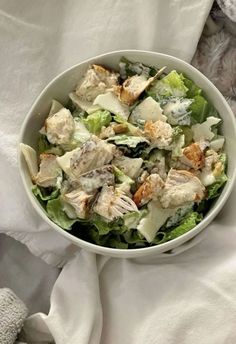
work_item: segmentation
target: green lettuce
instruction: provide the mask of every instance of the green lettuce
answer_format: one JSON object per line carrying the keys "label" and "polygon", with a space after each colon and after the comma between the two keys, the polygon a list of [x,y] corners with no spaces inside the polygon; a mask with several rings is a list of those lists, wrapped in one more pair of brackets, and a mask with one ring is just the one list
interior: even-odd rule
{"label": "green lettuce", "polygon": [[90,132],[94,134],[99,134],[103,126],[108,126],[110,123],[112,119],[112,117],[109,111],[105,110],[98,110],[89,115],[83,120],[86,126],[89,131]]}
{"label": "green lettuce", "polygon": [[123,234],[124,240],[132,247],[144,247],[147,242],[143,235],[136,230],[129,230]]}
{"label": "green lettuce", "polygon": [[180,126],[175,126],[173,130],[173,136],[171,145],[172,151],[172,156],[173,158],[178,157],[182,155],[182,147],[184,146],[185,142],[185,137],[183,133],[183,131]]}
{"label": "green lettuce", "polygon": [[189,108],[189,109],[191,112],[191,120],[192,124],[201,123],[205,121],[207,117],[211,116],[216,117],[218,117],[218,114],[215,108],[201,95],[197,95],[193,97],[193,101]]}
{"label": "green lettuce", "polygon": [[135,181],[128,176],[121,170],[117,167],[113,165],[113,169],[115,177],[115,182],[118,183],[126,183],[130,185],[132,185],[134,182]]}
{"label": "green lettuce", "polygon": [[201,88],[198,87],[193,81],[189,79],[185,76],[184,75],[183,83],[184,81],[184,85],[188,88],[187,94],[186,92],[186,97],[191,99],[196,96],[201,95],[202,91]]}
{"label": "green lettuce", "polygon": [[45,153],[50,154],[52,154],[60,156],[64,154],[63,150],[61,147],[53,145],[48,141],[46,136],[41,134],[38,141],[38,150],[39,154]]}
{"label": "green lettuce", "polygon": [[186,216],[180,223],[178,226],[173,229],[168,233],[167,234],[165,240],[167,241],[172,240],[186,233],[196,226],[198,223],[202,221],[202,215],[196,212],[192,212]]}
{"label": "green lettuce", "polygon": [[122,79],[126,79],[128,77],[135,75],[144,75],[148,77],[150,76],[154,76],[157,72],[157,70],[155,67],[151,66],[147,66],[139,62],[132,62],[127,59],[124,57],[122,57],[119,64],[120,70],[120,74]]}
{"label": "green lettuce", "polygon": [[50,200],[47,203],[46,209],[49,217],[50,219],[62,228],[67,230],[71,229],[72,225],[78,220],[74,219],[70,219],[63,210],[62,207],[62,206],[59,196],[58,198]]}
{"label": "green lettuce", "polygon": [[161,79],[154,82],[153,86],[151,86],[147,92],[150,96],[154,96],[154,98],[165,97],[175,96],[176,97],[185,97],[187,93],[188,89],[185,85],[184,82],[184,78],[182,74],[178,73],[174,70],[167,75]]}
{"label": "green lettuce", "polygon": [[142,142],[149,143],[149,142],[146,138],[139,136],[118,135],[116,135],[114,136],[109,138],[108,137],[107,141],[112,142],[113,142],[117,145],[123,145],[127,146],[131,148],[135,148],[139,143],[144,143]]}
{"label": "green lettuce", "polygon": [[123,242],[120,237],[111,237],[113,238],[109,238],[107,242],[108,246],[113,248],[120,249],[127,249],[129,245],[128,244],[128,243]]}
{"label": "green lettuce", "polygon": [[225,173],[221,173],[223,174],[215,180],[217,181],[207,187],[207,199],[213,199],[219,196],[221,192],[222,188],[227,181],[228,179]]}
{"label": "green lettuce", "polygon": [[147,215],[148,214],[148,210],[146,209],[141,209],[137,212],[130,212],[124,215],[123,217],[124,225],[129,229],[133,229],[137,228],[137,226],[141,219]]}
{"label": "green lettuce", "polygon": [[225,175],[225,171],[227,166],[227,156],[225,153],[221,153],[219,157],[219,161],[223,164],[223,170],[220,176],[216,177],[216,181],[212,184],[207,187],[207,198],[208,200],[213,199],[219,196],[225,183],[226,183],[228,179],[226,173]]}
{"label": "green lettuce", "polygon": [[46,201],[51,200],[57,198],[60,192],[59,189],[54,189],[50,190],[50,191],[45,188],[37,186],[38,185],[33,185],[32,190],[33,194],[39,199],[43,201]]}

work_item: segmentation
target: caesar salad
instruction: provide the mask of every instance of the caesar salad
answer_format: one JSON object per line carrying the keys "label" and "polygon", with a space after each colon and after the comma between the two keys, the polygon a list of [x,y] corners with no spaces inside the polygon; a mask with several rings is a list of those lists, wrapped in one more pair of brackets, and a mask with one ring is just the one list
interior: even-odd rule
{"label": "caesar salad", "polygon": [[69,100],[67,104],[62,104],[56,100],[52,100],[51,108],[43,126],[39,131],[38,150],[21,143],[21,150],[26,160],[33,184],[32,192],[44,208],[49,218],[63,229],[82,239],[96,244],[114,248],[129,249],[158,245],[181,236],[193,228],[201,221],[215,199],[219,196],[226,181],[227,156],[224,150],[225,138],[220,134],[221,118],[204,93],[191,79],[176,70],[166,71],[165,67],[160,69],[137,62],[132,62],[123,57],[120,62],[117,71],[95,64],[90,66],[74,90],[68,96]]}

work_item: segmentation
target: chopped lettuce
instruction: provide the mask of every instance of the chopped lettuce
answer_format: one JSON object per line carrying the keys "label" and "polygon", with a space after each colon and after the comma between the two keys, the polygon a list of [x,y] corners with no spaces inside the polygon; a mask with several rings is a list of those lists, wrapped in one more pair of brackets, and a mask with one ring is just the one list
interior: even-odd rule
{"label": "chopped lettuce", "polygon": [[136,248],[140,247],[144,247],[146,243],[146,240],[143,235],[136,230],[128,230],[130,231],[126,231],[123,236],[125,241],[130,245],[134,246]]}
{"label": "chopped lettuce", "polygon": [[63,229],[70,230],[72,226],[77,220],[75,219],[70,219],[63,210],[60,198],[56,198],[48,201],[47,204],[46,208],[49,218]]}
{"label": "chopped lettuce", "polygon": [[126,214],[123,216],[124,224],[128,229],[136,229],[138,224],[142,218],[146,216],[148,213],[148,211],[145,207],[144,209],[140,209],[139,212],[130,212]]}
{"label": "chopped lettuce", "polygon": [[147,66],[139,62],[132,62],[127,59],[124,57],[122,57],[119,64],[120,70],[120,75],[122,79],[126,79],[126,78],[137,74],[138,75],[145,75],[146,77],[153,76],[157,73],[157,69],[156,68],[151,66]]}
{"label": "chopped lettuce", "polygon": [[57,198],[60,192],[59,193],[59,189],[50,189],[48,190],[45,188],[40,187],[36,185],[33,185],[32,190],[33,194],[39,199],[43,201],[46,201],[51,200]]}
{"label": "chopped lettuce", "polygon": [[223,164],[223,169],[221,175],[215,177],[215,182],[208,186],[207,189],[207,199],[213,199],[219,196],[224,185],[227,181],[228,179],[225,173],[225,172],[227,165],[227,156],[225,153],[221,153],[219,157],[219,161]]}
{"label": "chopped lettuce", "polygon": [[53,145],[48,141],[46,136],[41,134],[38,141],[38,150],[39,154],[45,153],[52,154],[60,156],[64,153],[62,148],[59,146]]}
{"label": "chopped lettuce", "polygon": [[182,147],[184,146],[185,142],[185,137],[181,128],[182,127],[176,126],[173,131],[173,136],[171,146],[172,152],[172,156],[173,158],[180,157],[182,154]]}
{"label": "chopped lettuce", "polygon": [[180,127],[182,130],[185,140],[185,141],[184,145],[187,146],[191,144],[193,140],[193,133],[191,128],[187,126],[180,126]]}
{"label": "chopped lettuce", "polygon": [[151,96],[154,96],[154,98],[167,97],[173,96],[176,97],[185,97],[187,93],[188,89],[185,85],[184,82],[184,78],[182,74],[178,73],[174,70],[167,75],[153,83],[153,86],[150,87],[147,93]]}
{"label": "chopped lettuce", "polygon": [[135,181],[128,176],[121,170],[118,167],[114,166],[113,166],[115,178],[115,182],[118,183],[126,183],[130,185],[132,185],[134,182]]}
{"label": "chopped lettuce", "polygon": [[207,187],[207,195],[208,193],[207,199],[212,199],[218,197],[220,195],[222,187],[223,187],[227,180],[227,177],[225,173],[220,176],[222,177],[217,178],[217,181]]}
{"label": "chopped lettuce", "polygon": [[196,96],[201,95],[202,91],[201,88],[198,87],[193,81],[189,79],[188,79],[185,75],[183,80],[185,85],[188,89],[187,94],[186,92],[186,97],[191,99]]}
{"label": "chopped lettuce", "polygon": [[94,134],[99,134],[103,126],[108,126],[110,123],[112,119],[110,112],[106,110],[98,110],[89,115],[83,120],[85,124],[85,125],[89,131],[90,132]]}
{"label": "chopped lettuce", "polygon": [[196,226],[202,219],[202,215],[196,212],[192,212],[186,216],[180,223],[177,227],[171,230],[166,236],[166,241],[172,240],[186,233]]}
{"label": "chopped lettuce", "polygon": [[191,202],[190,204],[183,206],[178,209],[177,210],[175,214],[168,219],[165,225],[165,228],[169,228],[178,225],[181,220],[190,212],[192,211],[194,205],[195,204]]}
{"label": "chopped lettuce", "polygon": [[118,135],[116,135],[112,137],[107,139],[108,142],[113,142],[117,145],[123,145],[127,146],[131,148],[135,148],[139,143],[144,143],[142,142],[149,143],[149,142],[146,138],[139,136]]}
{"label": "chopped lettuce", "polygon": [[189,109],[191,112],[191,123],[193,124],[200,123],[204,122],[207,118],[208,117],[212,116],[214,117],[218,117],[218,113],[217,112],[211,104],[201,95],[197,95],[193,97],[193,101],[189,108]]}

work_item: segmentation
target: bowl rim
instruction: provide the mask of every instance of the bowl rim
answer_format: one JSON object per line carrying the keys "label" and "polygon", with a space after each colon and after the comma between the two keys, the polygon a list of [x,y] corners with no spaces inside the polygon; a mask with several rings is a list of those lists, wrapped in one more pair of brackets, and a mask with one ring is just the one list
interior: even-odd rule
{"label": "bowl rim", "polygon": [[179,63],[189,69],[190,74],[193,72],[198,74],[208,86],[213,89],[217,96],[228,110],[228,115],[232,123],[235,136],[236,138],[236,123],[234,115],[229,105],[223,95],[209,79],[193,66],[183,60],[171,55],[161,53],[152,51],[135,49],[126,49],[122,50],[117,50],[108,52],[91,57],[71,66],[57,75],[44,87],[31,106],[30,109],[24,119],[21,128],[17,146],[17,154],[18,164],[22,181],[27,194],[34,208],[41,218],[52,228],[78,246],[97,253],[115,257],[119,257],[134,258],[140,256],[147,256],[156,253],[163,253],[181,245],[193,238],[205,228],[215,217],[223,207],[227,200],[233,188],[236,177],[236,169],[235,167],[230,178],[227,182],[218,200],[218,202],[200,223],[188,232],[168,242],[144,248],[126,249],[120,249],[101,246],[88,242],[73,235],[68,231],[63,229],[55,223],[48,217],[31,191],[27,184],[24,171],[22,164],[20,144],[23,140],[28,121],[32,117],[35,107],[41,98],[46,94],[53,84],[72,70],[77,68],[83,64],[87,64],[101,58],[106,57],[123,54],[123,55],[133,53],[143,55],[155,55],[157,58],[162,57]]}

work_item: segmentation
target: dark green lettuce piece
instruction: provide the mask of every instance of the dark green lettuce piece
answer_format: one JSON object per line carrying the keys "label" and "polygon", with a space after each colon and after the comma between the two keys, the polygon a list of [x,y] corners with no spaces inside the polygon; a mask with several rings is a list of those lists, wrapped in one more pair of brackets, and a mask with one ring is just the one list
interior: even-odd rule
{"label": "dark green lettuce piece", "polygon": [[167,234],[165,240],[167,241],[172,240],[186,233],[196,226],[198,223],[202,221],[202,215],[196,212],[192,212],[186,216],[180,223],[178,226],[173,229],[168,233]]}
{"label": "dark green lettuce piece", "polygon": [[61,202],[59,196],[58,198],[50,200],[47,203],[46,210],[50,219],[62,228],[68,230],[70,230],[72,226],[77,220],[75,219],[70,219],[63,210]]}
{"label": "dark green lettuce piece", "polygon": [[120,75],[122,79],[126,79],[134,75],[141,75],[143,74],[148,77],[150,76],[154,76],[157,73],[158,69],[152,66],[148,66],[139,62],[132,62],[127,59],[124,57],[122,57],[119,64],[120,70]]}
{"label": "dark green lettuce piece", "polygon": [[33,185],[32,190],[33,194],[40,200],[42,201],[46,201],[54,199],[58,197],[60,192],[59,189],[51,188],[43,188],[36,185]]}

